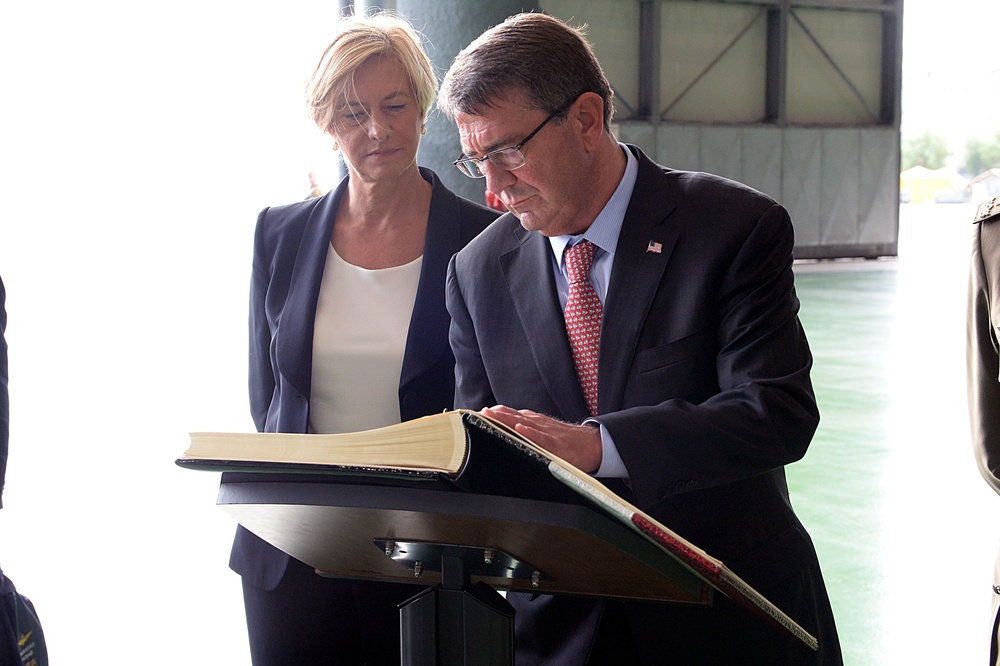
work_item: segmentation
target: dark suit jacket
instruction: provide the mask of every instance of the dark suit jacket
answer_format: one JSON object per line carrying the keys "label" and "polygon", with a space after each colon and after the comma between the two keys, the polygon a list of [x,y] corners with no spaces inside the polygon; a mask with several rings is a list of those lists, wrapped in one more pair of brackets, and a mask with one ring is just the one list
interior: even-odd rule
{"label": "dark suit jacket", "polygon": [[2,508],[2,496],[5,480],[5,474],[8,455],[9,425],[8,363],[7,356],[7,345],[5,339],[5,331],[7,318],[5,308],[5,289],[1,278],[0,281],[0,508]]}
{"label": "dark suit jacket", "polygon": [[[997,283],[1000,278],[1000,213],[976,221],[970,265],[967,318],[967,388],[971,435],[975,458],[981,474],[994,491],[1000,493],[1000,342],[1000,290]],[[1000,556],[994,571],[993,616],[994,620],[991,634],[991,663],[1000,663]]]}
{"label": "dark suit jacket", "polygon": [[[318,295],[338,205],[347,185],[346,178],[335,191],[321,197],[260,212],[255,237],[250,304],[250,407],[258,431],[303,433],[307,430],[311,380],[313,329]],[[400,415],[404,421],[451,408],[454,388],[453,357],[448,344],[449,317],[444,302],[445,275],[450,257],[496,218],[497,212],[461,198],[449,191],[431,170],[420,169],[433,188],[421,273],[408,333],[399,388]],[[242,576],[250,576],[255,586],[269,590],[278,585],[289,557],[239,527],[229,565]],[[226,475],[226,480],[237,480],[237,475]]]}
{"label": "dark suit jacket", "polygon": [[1000,494],[1000,344],[997,339],[1000,331],[1000,297],[997,281],[1000,277],[1000,214],[976,224],[970,265],[967,333],[968,395],[971,427],[975,456],[982,475],[994,490]]}
{"label": "dark suit jacket", "polygon": [[[599,362],[599,421],[608,427],[629,473],[632,500],[641,508],[728,565],[761,592],[818,563],[811,542],[790,506],[783,466],[803,457],[820,418],[809,377],[812,359],[797,313],[799,304],[793,288],[792,260],[793,232],[787,212],[769,198],[745,186],[710,175],[670,170],[654,164],[635,147],[629,147],[640,160],[638,177],[619,238],[604,309]],[[581,422],[588,414],[574,371],[551,266],[552,254],[547,238],[524,230],[512,215],[505,215],[453,259],[448,278],[448,306],[452,316],[451,343],[457,359],[456,407],[476,409],[497,404],[530,409],[572,422]],[[646,251],[651,240],[663,245],[660,253]]]}
{"label": "dark suit jacket", "polygon": [[[42,629],[33,605],[28,598],[18,593],[12,581],[0,571],[0,664],[7,666],[21,665],[22,661],[19,649],[19,640],[26,637],[30,642],[34,656],[42,663],[48,663],[46,646]],[[9,431],[8,356],[5,335],[7,320],[5,306],[5,288],[0,278],[0,508],[2,508],[2,497],[8,453]]]}

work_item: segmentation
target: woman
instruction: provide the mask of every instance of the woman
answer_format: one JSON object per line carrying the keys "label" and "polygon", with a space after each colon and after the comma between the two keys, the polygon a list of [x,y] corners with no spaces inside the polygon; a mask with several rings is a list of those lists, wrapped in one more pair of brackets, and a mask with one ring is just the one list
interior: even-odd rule
{"label": "woman", "polygon": [[[258,218],[252,273],[250,323],[250,403],[256,427],[265,432],[350,432],[383,426],[451,408],[454,387],[453,358],[447,340],[449,320],[443,299],[448,259],[494,219],[498,213],[453,195],[430,170],[417,167],[415,155],[437,84],[432,68],[413,29],[402,20],[384,14],[342,20],[308,86],[310,117],[331,136],[346,162],[348,175],[334,191],[315,199],[264,210]],[[399,661],[398,603],[420,591],[406,585],[326,579],[239,527],[229,563],[242,577],[253,664],[391,663]]]}

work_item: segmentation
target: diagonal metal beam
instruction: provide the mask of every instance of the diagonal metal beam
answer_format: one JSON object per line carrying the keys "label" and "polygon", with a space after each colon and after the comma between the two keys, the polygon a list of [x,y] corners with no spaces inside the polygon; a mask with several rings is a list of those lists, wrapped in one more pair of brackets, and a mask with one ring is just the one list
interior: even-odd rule
{"label": "diagonal metal beam", "polygon": [[789,14],[801,28],[809,39],[816,47],[824,58],[849,88],[856,98],[859,100],[873,120],[877,123],[880,121],[879,113],[874,110],[868,101],[843,70],[842,70],[834,59],[827,51],[799,17],[793,8]]}
{"label": "diagonal metal beam", "polygon": [[670,101],[662,111],[660,115],[660,120],[665,120],[668,113],[689,93],[691,89],[705,77],[714,67],[747,33],[765,14],[767,10],[762,6],[743,29],[723,49],[681,92]]}

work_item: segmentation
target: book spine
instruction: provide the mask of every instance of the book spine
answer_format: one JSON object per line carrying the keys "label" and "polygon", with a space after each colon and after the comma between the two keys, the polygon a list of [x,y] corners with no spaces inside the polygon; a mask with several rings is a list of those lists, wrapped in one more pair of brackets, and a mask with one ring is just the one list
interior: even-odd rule
{"label": "book spine", "polygon": [[613,515],[624,523],[630,524],[634,513],[629,506],[607,493],[602,493],[563,467],[552,461],[548,461],[548,469],[553,476],[605,510]]}
{"label": "book spine", "polygon": [[[818,650],[818,643],[815,638],[716,560],[656,523],[585,475],[579,475],[566,468],[564,463],[519,442],[516,437],[471,412],[463,416],[466,424],[487,435],[490,440],[502,442],[508,449],[512,447],[538,466],[531,465],[531,469],[543,470],[560,482],[573,501],[594,504],[611,517],[630,527],[654,544],[675,557],[677,561],[697,574],[736,603],[785,633],[801,641],[814,650]],[[488,461],[494,465],[499,464],[499,458]],[[476,447],[472,446],[471,456],[476,457]],[[518,472],[530,472],[526,467]]]}
{"label": "book spine", "polygon": [[818,641],[790,618],[765,599],[741,579],[720,565],[694,551],[642,516],[634,513],[630,521],[646,534],[669,550],[678,551],[684,560],[734,602],[806,644],[813,650],[818,650]]}
{"label": "book spine", "polygon": [[479,430],[489,435],[495,439],[502,441],[507,445],[515,448],[535,461],[546,465],[550,462],[550,458],[523,444],[513,437],[507,432],[495,426],[489,421],[473,413],[463,414],[463,419],[467,425],[472,424]]}
{"label": "book spine", "polygon": [[511,433],[474,413],[462,413],[470,443],[466,461],[455,482],[459,488],[471,492],[571,504],[584,504],[587,500],[564,484],[552,483],[552,476],[548,468],[551,458],[519,440],[519,436]]}
{"label": "book spine", "polygon": [[716,576],[724,569],[717,561],[707,558],[702,554],[643,516],[633,513],[628,518],[629,522],[649,537],[656,543],[679,555],[686,562],[692,565],[699,573]]}

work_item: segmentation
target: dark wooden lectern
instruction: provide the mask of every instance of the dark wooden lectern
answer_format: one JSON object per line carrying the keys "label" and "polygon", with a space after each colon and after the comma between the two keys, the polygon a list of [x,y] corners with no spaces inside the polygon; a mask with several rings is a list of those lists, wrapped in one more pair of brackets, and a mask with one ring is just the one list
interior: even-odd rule
{"label": "dark wooden lectern", "polygon": [[429,587],[400,608],[404,664],[513,664],[513,610],[495,589],[709,605],[713,589],[701,578],[639,533],[587,506],[453,491],[430,484],[407,487],[373,485],[360,478],[303,476],[302,481],[222,482],[217,503],[247,529],[326,576],[412,583]]}

